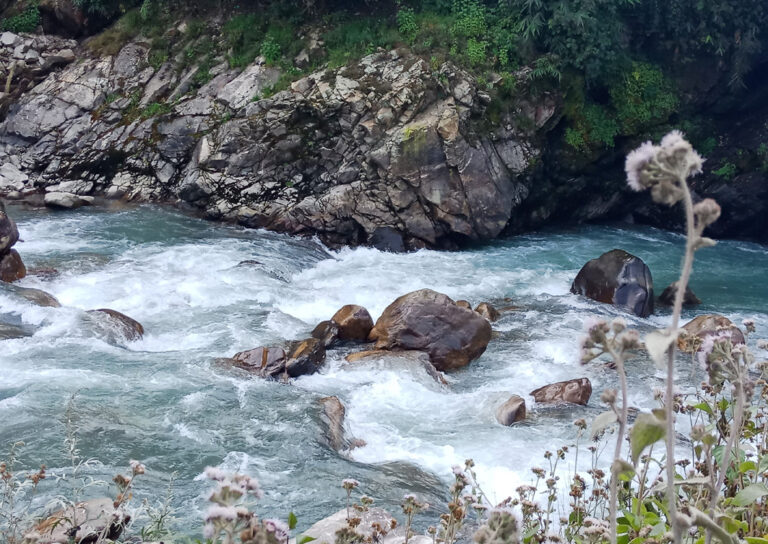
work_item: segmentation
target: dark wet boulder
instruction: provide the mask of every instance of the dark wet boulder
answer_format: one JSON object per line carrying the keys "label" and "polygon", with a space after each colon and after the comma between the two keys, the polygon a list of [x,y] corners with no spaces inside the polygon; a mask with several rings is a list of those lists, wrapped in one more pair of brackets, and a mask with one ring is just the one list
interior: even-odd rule
{"label": "dark wet boulder", "polygon": [[21,279],[26,276],[26,268],[19,254],[15,249],[11,249],[8,253],[0,256],[0,281],[7,282],[13,282]]}
{"label": "dark wet boulder", "polygon": [[733,344],[745,344],[745,338],[743,333],[739,328],[735,326],[731,320],[719,314],[704,314],[696,317],[681,327],[682,331],[678,339],[678,347],[682,352],[693,353],[699,351],[705,338],[708,336],[714,335],[721,331],[728,331],[731,335],[731,340]]}
{"label": "dark wet boulder", "polygon": [[289,346],[287,358],[285,366],[285,371],[289,377],[297,377],[303,375],[312,374],[316,372],[321,368],[325,361],[326,353],[325,347],[321,341],[315,338],[309,338],[300,341],[292,342]]}
{"label": "dark wet boulder", "polygon": [[[674,306],[675,297],[677,292],[677,282],[674,282],[663,290],[661,294],[658,298],[658,303],[664,306]],[[693,306],[700,305],[701,301],[690,288],[691,287],[687,286],[683,298],[683,306]]]}
{"label": "dark wet boulder", "polygon": [[404,350],[416,350],[428,353],[432,364],[440,371],[453,370],[464,367],[484,353],[491,338],[491,327],[488,321],[473,311],[460,307],[451,299],[445,295],[428,289],[424,289],[401,296],[386,308],[369,335],[369,340],[376,342],[375,349]]}
{"label": "dark wet boulder", "polygon": [[479,314],[490,322],[494,322],[498,320],[501,316],[500,312],[492,305],[486,302],[482,302],[473,310]]}
{"label": "dark wet boulder", "polygon": [[99,318],[100,322],[113,332],[116,332],[126,340],[131,341],[138,340],[142,338],[144,334],[144,327],[137,321],[120,312],[110,309],[97,309],[86,312],[92,316]]}
{"label": "dark wet boulder", "polygon": [[338,339],[345,341],[353,341],[362,342],[366,341],[370,332],[374,325],[372,317],[366,308],[358,305],[345,305],[335,313],[331,320],[338,327]]}
{"label": "dark wet boulder", "polygon": [[339,329],[337,324],[330,320],[326,320],[321,322],[315,327],[311,333],[311,337],[320,340],[326,348],[333,346],[339,338]]}
{"label": "dark wet boulder", "polygon": [[619,249],[614,249],[586,263],[578,273],[571,287],[571,292],[585,296],[599,302],[611,304],[629,311],[641,317],[646,317],[653,313],[654,300],[653,295],[653,284],[650,270],[644,262],[637,257]]}
{"label": "dark wet boulder", "polygon": [[253,349],[236,353],[232,358],[232,365],[265,378],[277,378],[285,372],[286,354],[282,348],[272,347],[260,347]]}
{"label": "dark wet boulder", "polygon": [[394,228],[385,226],[375,228],[368,239],[368,245],[380,250],[388,252],[400,253],[405,251],[405,246],[402,233]]}
{"label": "dark wet boulder", "polygon": [[3,206],[0,203],[0,255],[8,253],[12,247],[19,241],[19,233],[16,225],[12,218],[7,214]]}
{"label": "dark wet boulder", "polygon": [[506,426],[509,426],[520,421],[523,421],[526,417],[526,409],[525,400],[521,397],[517,395],[512,395],[509,399],[497,408],[496,413],[496,418],[499,423]]}
{"label": "dark wet boulder", "polygon": [[592,386],[589,378],[579,378],[550,384],[535,390],[530,393],[534,398],[537,403],[550,404],[569,403],[583,405],[587,404],[592,393]]}

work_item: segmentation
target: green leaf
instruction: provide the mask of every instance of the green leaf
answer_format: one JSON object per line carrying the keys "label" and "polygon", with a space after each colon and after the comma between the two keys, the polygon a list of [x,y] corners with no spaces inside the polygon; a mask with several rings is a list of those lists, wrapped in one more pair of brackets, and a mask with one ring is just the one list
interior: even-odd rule
{"label": "green leaf", "polygon": [[759,483],[755,483],[749,485],[741,491],[734,497],[733,502],[739,506],[746,506],[757,501],[768,494],[768,488],[765,484]]}
{"label": "green leaf", "polygon": [[659,369],[666,367],[667,357],[667,353],[670,348],[677,339],[678,333],[671,334],[668,330],[655,330],[646,335],[644,339],[645,346],[651,358]]}
{"label": "green leaf", "polygon": [[666,433],[666,426],[664,421],[660,419],[655,415],[650,413],[641,413],[636,419],[635,423],[629,433],[632,460],[636,465],[643,450],[652,444],[664,438]]}
{"label": "green leaf", "polygon": [[758,471],[762,473],[768,470],[768,455],[765,455],[760,458],[758,465]]}
{"label": "green leaf", "polygon": [[288,523],[289,527],[291,530],[295,529],[295,528],[297,524],[297,518],[293,512],[290,512],[288,518]]}
{"label": "green leaf", "polygon": [[621,481],[631,481],[635,474],[634,466],[621,459],[615,459],[611,467],[612,474],[616,475]]}
{"label": "green leaf", "polygon": [[706,402],[702,402],[694,404],[690,407],[697,409],[706,413],[710,415],[714,415],[714,413],[710,405]]}
{"label": "green leaf", "polygon": [[304,535],[299,539],[297,540],[297,544],[306,544],[315,540],[316,540],[316,537],[306,536],[308,535]]}
{"label": "green leaf", "polygon": [[741,473],[745,473],[751,471],[755,471],[757,468],[757,464],[753,461],[750,460],[742,462],[739,466],[739,470]]}
{"label": "green leaf", "polygon": [[610,425],[617,421],[617,416],[615,412],[611,410],[602,413],[596,416],[592,423],[591,430],[592,438],[598,435],[605,429]]}

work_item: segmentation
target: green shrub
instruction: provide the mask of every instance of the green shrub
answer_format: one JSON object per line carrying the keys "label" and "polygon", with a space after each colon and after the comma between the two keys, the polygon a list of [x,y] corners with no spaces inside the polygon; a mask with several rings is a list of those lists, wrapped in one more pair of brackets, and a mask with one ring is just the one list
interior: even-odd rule
{"label": "green shrub", "polygon": [[467,42],[467,55],[470,65],[475,66],[482,64],[486,61],[486,54],[487,42],[475,40],[474,38],[470,38]]}
{"label": "green shrub", "polygon": [[487,31],[485,6],[477,0],[454,0],[452,12],[455,19],[453,30],[456,35],[469,38],[480,38],[485,37]]}
{"label": "green shrub", "polygon": [[397,20],[398,30],[402,36],[406,38],[409,43],[413,43],[419,30],[415,17],[413,9],[409,7],[401,7],[397,13]]}
{"label": "green shrub", "polygon": [[281,59],[281,46],[270,36],[269,36],[261,43],[260,53],[266,60],[269,65],[274,65]]}
{"label": "green shrub", "polygon": [[28,33],[34,32],[40,23],[40,16],[38,3],[35,1],[28,3],[23,11],[16,15],[3,19],[0,23],[0,29],[17,33],[27,32]]}
{"label": "green shrub", "polygon": [[678,100],[671,84],[667,81],[659,67],[650,64],[635,62],[630,69],[620,79],[618,83],[609,89],[611,101],[624,134],[634,134],[651,125],[666,122],[677,107]]}
{"label": "green shrub", "polygon": [[738,170],[735,164],[729,161],[725,161],[721,167],[713,171],[713,174],[726,180],[726,181],[730,181],[734,179],[737,174]]}

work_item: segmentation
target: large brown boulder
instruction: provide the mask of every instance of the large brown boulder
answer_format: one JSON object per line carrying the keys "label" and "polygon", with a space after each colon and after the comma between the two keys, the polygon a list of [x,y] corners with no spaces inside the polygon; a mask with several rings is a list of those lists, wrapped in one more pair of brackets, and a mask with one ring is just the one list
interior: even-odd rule
{"label": "large brown boulder", "polygon": [[286,353],[283,349],[274,347],[259,347],[254,349],[241,352],[235,354],[232,359],[234,366],[252,372],[256,373],[260,376],[266,378],[270,377],[276,378],[285,372]]}
{"label": "large brown boulder", "polygon": [[737,327],[727,318],[721,315],[715,314],[705,314],[696,317],[684,325],[683,325],[681,334],[678,338],[678,346],[680,350],[689,353],[695,353],[700,349],[704,339],[708,336],[713,335],[722,330],[731,331],[732,344],[745,344],[745,338],[741,330]]}
{"label": "large brown boulder", "polygon": [[11,249],[8,253],[0,256],[0,281],[7,282],[13,282],[23,278],[26,276],[26,268],[19,254],[15,249]]}
{"label": "large brown boulder", "polygon": [[496,418],[499,423],[506,426],[509,426],[517,422],[522,421],[526,418],[526,407],[524,399],[517,395],[512,395],[506,402],[498,407],[496,413]]}
{"label": "large brown boulder", "polygon": [[592,386],[589,378],[579,378],[550,384],[535,390],[530,393],[534,398],[537,403],[550,404],[569,403],[583,405],[587,404],[592,392]]}
{"label": "large brown boulder", "polygon": [[424,289],[401,296],[386,308],[369,335],[369,339],[376,342],[376,349],[394,349],[423,351],[429,354],[432,364],[439,370],[444,371],[457,369],[465,366],[483,354],[491,338],[491,327],[488,321],[472,310],[459,307],[454,301],[447,296],[429,289]]}
{"label": "large brown boulder", "polygon": [[646,317],[653,313],[654,301],[652,276],[650,270],[642,260],[620,249],[614,249],[586,263],[578,273],[571,287],[571,293],[583,295],[599,302],[611,304],[629,311],[641,317]]}
{"label": "large brown boulder", "polygon": [[132,341],[141,339],[145,333],[144,328],[139,322],[120,312],[110,309],[89,310],[87,313],[95,317],[100,318],[101,323],[116,332],[127,340]]}
{"label": "large brown boulder", "polygon": [[372,317],[365,307],[357,305],[345,305],[335,313],[331,320],[338,328],[338,338],[345,341],[366,341],[370,332],[374,325]]}

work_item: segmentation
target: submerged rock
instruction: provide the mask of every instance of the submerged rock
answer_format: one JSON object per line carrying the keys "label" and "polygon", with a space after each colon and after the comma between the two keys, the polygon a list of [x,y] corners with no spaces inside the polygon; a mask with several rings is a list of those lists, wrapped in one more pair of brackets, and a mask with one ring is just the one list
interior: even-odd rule
{"label": "submerged rock", "polygon": [[[658,303],[664,306],[674,306],[675,297],[677,292],[677,282],[674,282],[663,290],[661,294],[658,298]],[[683,298],[683,306],[693,306],[700,305],[701,301],[690,288],[691,287],[687,286]]]}
{"label": "submerged rock", "polygon": [[587,404],[592,392],[592,386],[589,378],[579,378],[550,384],[535,390],[530,393],[534,398],[537,403],[547,404],[568,403],[583,405]]}
{"label": "submerged rock", "polygon": [[28,337],[32,335],[32,333],[19,326],[0,322],[0,340],[4,340],[15,339],[19,338]]}
{"label": "submerged rock", "polygon": [[611,304],[629,311],[641,317],[646,317],[653,313],[653,284],[650,270],[642,260],[620,249],[614,249],[586,263],[578,273],[571,287],[571,293],[583,295],[599,302]]}
{"label": "submerged rock", "polygon": [[345,305],[335,313],[331,320],[338,327],[338,339],[345,341],[354,341],[361,342],[366,341],[370,332],[374,325],[372,317],[366,308],[358,305]]}
{"label": "submerged rock", "polygon": [[428,289],[424,289],[401,296],[386,308],[369,335],[369,339],[376,342],[376,349],[415,350],[427,352],[432,363],[440,371],[454,370],[465,366],[483,354],[491,338],[491,327],[488,321],[473,311],[460,307],[451,299],[445,295]]}
{"label": "submerged rock", "polygon": [[344,426],[346,410],[343,404],[337,396],[330,396],[319,399],[319,403],[321,407],[320,414],[321,423],[324,429],[324,435],[327,442],[330,447],[337,451],[347,450],[364,445],[363,441],[355,439],[350,439],[345,436]]}
{"label": "submerged rock", "polygon": [[4,255],[0,255],[0,281],[9,282],[13,282],[21,279],[26,276],[26,268],[19,254],[15,249],[12,249]]}
{"label": "submerged rock", "polygon": [[121,337],[128,341],[133,341],[141,339],[144,334],[144,327],[137,321],[117,311],[110,309],[98,309],[94,310],[89,310],[87,314],[98,318],[100,324],[106,327],[106,331],[109,337],[116,333]]}
{"label": "submerged rock", "polygon": [[506,426],[509,426],[520,421],[523,421],[526,417],[526,409],[525,400],[521,397],[517,395],[512,395],[508,400],[497,408],[496,413],[496,418],[499,423]]}
{"label": "submerged rock", "polygon": [[52,295],[42,290],[31,288],[18,288],[14,290],[19,296],[39,306],[56,308],[61,307],[60,302]]}
{"label": "submerged rock", "polygon": [[345,357],[346,361],[353,363],[363,363],[373,361],[382,361],[387,368],[391,368],[399,364],[404,363],[410,367],[416,366],[424,370],[428,376],[441,385],[449,385],[441,372],[437,370],[431,362],[428,354],[424,352],[415,350],[401,351],[377,350],[368,350],[350,354]]}
{"label": "submerged rock", "polygon": [[24,535],[25,542],[34,542],[38,544],[67,544],[73,541],[80,543],[96,542],[102,533],[109,540],[117,540],[130,520],[130,516],[120,509],[114,508],[113,499],[104,497],[85,501],[77,504],[74,509],[70,508],[58,511],[33,527],[29,532]]}
{"label": "submerged rock", "polygon": [[500,312],[493,306],[490,303],[482,302],[473,310],[479,314],[490,322],[494,322],[498,320],[501,316]]}
{"label": "submerged rock", "polygon": [[745,338],[743,332],[737,327],[727,318],[718,314],[705,314],[696,317],[684,325],[683,324],[681,334],[678,338],[678,347],[681,351],[689,353],[694,353],[700,350],[704,339],[708,336],[716,334],[720,331],[729,331],[731,334],[731,340],[733,344],[745,344]]}

